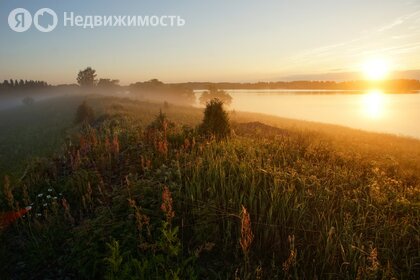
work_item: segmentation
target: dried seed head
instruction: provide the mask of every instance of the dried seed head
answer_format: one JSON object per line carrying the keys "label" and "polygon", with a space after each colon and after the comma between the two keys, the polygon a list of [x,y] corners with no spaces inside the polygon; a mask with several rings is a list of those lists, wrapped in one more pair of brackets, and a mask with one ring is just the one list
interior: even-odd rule
{"label": "dried seed head", "polygon": [[161,210],[165,213],[167,221],[170,223],[172,219],[175,215],[175,213],[173,209],[173,203],[171,193],[168,187],[166,186],[165,186],[162,193],[162,201]]}
{"label": "dried seed head", "polygon": [[240,244],[242,248],[244,254],[247,255],[248,253],[253,240],[254,236],[252,232],[250,216],[248,212],[244,206],[242,206],[241,219],[241,235]]}

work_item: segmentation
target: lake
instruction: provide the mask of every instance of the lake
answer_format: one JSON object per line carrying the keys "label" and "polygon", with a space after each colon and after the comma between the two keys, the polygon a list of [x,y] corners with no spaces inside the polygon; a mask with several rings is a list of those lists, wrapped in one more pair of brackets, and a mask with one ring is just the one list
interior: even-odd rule
{"label": "lake", "polygon": [[[317,122],[341,125],[364,130],[389,133],[420,138],[420,94],[387,94],[374,90],[365,92],[343,91],[285,90],[226,90],[233,98],[230,108],[234,110],[262,113],[283,117]],[[198,98],[202,91],[196,91]]]}

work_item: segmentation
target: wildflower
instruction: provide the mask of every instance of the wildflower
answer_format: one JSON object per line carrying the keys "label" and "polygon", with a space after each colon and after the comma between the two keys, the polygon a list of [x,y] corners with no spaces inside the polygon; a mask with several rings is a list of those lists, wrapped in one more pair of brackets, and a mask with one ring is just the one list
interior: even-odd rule
{"label": "wildflower", "polygon": [[241,219],[241,235],[240,244],[242,248],[244,255],[247,255],[251,244],[253,240],[254,236],[252,232],[251,225],[250,215],[249,214],[244,206],[242,206]]}
{"label": "wildflower", "polygon": [[43,215],[41,213],[37,213],[36,215],[37,217],[41,217]]}
{"label": "wildflower", "polygon": [[44,207],[48,207],[46,206],[49,204],[45,203],[43,205]]}
{"label": "wildflower", "polygon": [[51,199],[51,195],[47,195],[46,197],[47,199]]}
{"label": "wildflower", "polygon": [[114,135],[112,143],[112,152],[116,155],[118,155],[120,150],[120,146],[118,137],[116,136],[118,135]]}
{"label": "wildflower", "polygon": [[167,221],[170,223],[170,222],[175,215],[175,213],[173,209],[173,206],[172,197],[169,189],[166,185],[162,193],[162,201],[161,210],[165,213]]}
{"label": "wildflower", "polygon": [[130,207],[134,209],[135,217],[139,240],[141,245],[143,239],[142,234],[144,226],[148,235],[150,236],[150,231],[149,224],[150,220],[148,216],[142,213],[140,209],[136,204],[136,201],[133,199],[128,199],[128,204],[129,202]]}
{"label": "wildflower", "polygon": [[43,197],[43,193],[41,193],[36,196],[39,198]]}
{"label": "wildflower", "polygon": [[26,208],[20,210],[16,212],[15,211],[3,213],[0,213],[0,230],[3,229],[11,224],[16,220],[26,214],[30,209],[29,210],[27,206]]}
{"label": "wildflower", "polygon": [[160,154],[165,155],[168,153],[168,147],[166,139],[162,141],[158,141],[157,144],[157,149]]}
{"label": "wildflower", "polygon": [[377,248],[372,248],[370,253],[368,257],[367,258],[370,264],[369,268],[368,269],[372,272],[376,272],[380,266],[380,264],[378,259],[378,255]]}
{"label": "wildflower", "polygon": [[52,188],[50,188],[49,187],[48,192],[52,192]]}

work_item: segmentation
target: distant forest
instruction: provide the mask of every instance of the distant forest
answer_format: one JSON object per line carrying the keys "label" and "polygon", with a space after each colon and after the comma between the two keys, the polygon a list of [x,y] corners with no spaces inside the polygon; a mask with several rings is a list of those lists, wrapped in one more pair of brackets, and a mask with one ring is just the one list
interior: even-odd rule
{"label": "distant forest", "polygon": [[[125,86],[119,85],[119,80],[101,79],[98,81],[92,81],[92,86],[89,88],[120,90],[129,90],[133,92],[155,91],[166,92],[173,91],[182,95],[187,99],[191,99],[191,90],[207,90],[210,88],[215,88],[223,90],[240,89],[264,90],[265,89],[314,90],[363,90],[376,89],[394,93],[407,93],[415,91],[420,91],[420,80],[415,80],[405,79],[378,81],[347,81],[343,82],[327,81],[295,81],[287,82],[283,81],[271,82],[242,83],[222,82],[215,83],[213,82],[196,82],[174,83],[164,83],[157,79],[153,79],[143,82],[138,82]],[[75,88],[82,87],[82,84],[73,84],[50,86],[46,81],[23,80],[15,80],[11,79],[0,82],[0,91],[7,91],[33,89],[58,88]]]}
{"label": "distant forest", "polygon": [[296,81],[286,82],[282,81],[274,82],[240,83],[220,82],[222,83],[200,82],[179,83],[178,85],[197,90],[203,89],[202,90],[214,87],[227,90],[230,89],[291,89],[314,90],[366,90],[374,88],[396,93],[405,92],[416,91],[420,90],[420,80],[399,79],[397,80],[373,81],[348,81],[344,82],[326,81]]}

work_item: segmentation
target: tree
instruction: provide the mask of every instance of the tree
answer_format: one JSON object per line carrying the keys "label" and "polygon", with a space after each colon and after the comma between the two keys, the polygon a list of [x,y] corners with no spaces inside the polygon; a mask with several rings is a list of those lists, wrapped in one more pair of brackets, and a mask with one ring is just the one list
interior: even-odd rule
{"label": "tree", "polygon": [[143,83],[144,88],[152,90],[158,89],[162,89],[165,85],[164,83],[157,79],[152,79]]}
{"label": "tree", "polygon": [[226,92],[223,90],[219,90],[214,86],[210,86],[208,91],[203,92],[199,99],[200,103],[200,104],[204,105],[210,101],[211,100],[216,98],[221,101],[225,104],[229,106],[230,105],[232,101],[232,97]]}
{"label": "tree", "polygon": [[90,67],[88,67],[84,70],[79,71],[77,78],[77,81],[80,86],[87,87],[92,87],[95,85],[96,71]]}
{"label": "tree", "polygon": [[209,101],[206,106],[204,113],[204,118],[202,123],[199,128],[199,131],[206,136],[215,136],[217,140],[221,140],[228,137],[230,134],[230,125],[228,116],[227,112],[223,108],[223,101],[216,98]]}
{"label": "tree", "polygon": [[97,85],[98,87],[109,88],[113,88],[118,86],[119,82],[119,80],[113,79],[114,80],[109,79],[105,79],[101,78],[101,80],[100,78]]}
{"label": "tree", "polygon": [[155,78],[153,79],[152,79],[144,83],[147,83],[153,86],[161,86],[165,84],[159,80]]}

